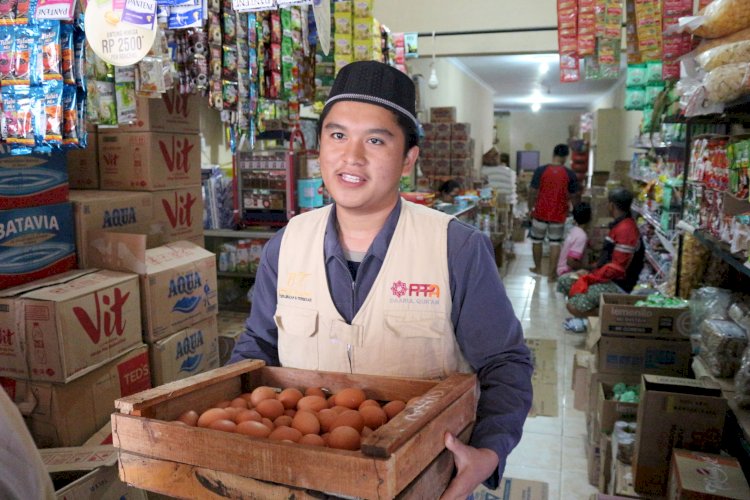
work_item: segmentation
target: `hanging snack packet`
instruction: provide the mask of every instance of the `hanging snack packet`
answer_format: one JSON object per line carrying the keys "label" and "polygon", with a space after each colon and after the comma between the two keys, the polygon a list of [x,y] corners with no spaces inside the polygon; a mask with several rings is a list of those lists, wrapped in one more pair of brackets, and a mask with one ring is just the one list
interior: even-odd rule
{"label": "hanging snack packet", "polygon": [[237,110],[238,102],[238,86],[237,82],[231,81],[222,81],[222,93],[223,109],[233,111]]}
{"label": "hanging snack packet", "polygon": [[224,45],[222,49],[223,54],[222,73],[222,78],[226,80],[237,80],[238,63],[238,54],[237,47],[232,45]]}
{"label": "hanging snack packet", "polygon": [[237,38],[236,21],[235,13],[232,11],[224,11],[222,15],[222,21],[223,43],[226,44],[232,44],[236,43]]}
{"label": "hanging snack packet", "polygon": [[139,93],[152,94],[160,94],[166,91],[164,79],[164,65],[162,59],[157,57],[145,57],[138,65],[138,81],[137,86]]}
{"label": "hanging snack packet", "polygon": [[15,17],[16,13],[17,0],[7,0],[0,3],[0,25],[10,25],[14,24]]}
{"label": "hanging snack packet", "polygon": [[80,88],[76,88],[76,94],[77,124],[77,129],[79,145],[80,148],[86,148],[88,144],[87,118],[88,108],[87,98],[85,89]]}
{"label": "hanging snack packet", "polygon": [[74,43],[74,62],[73,71],[76,85],[82,89],[86,89],[86,77],[85,66],[87,47],[85,36],[85,33],[80,29],[75,29],[73,37]]}
{"label": "hanging snack packet", "polygon": [[135,122],[137,118],[135,80],[135,66],[115,67],[115,88],[116,98],[117,120],[117,124],[130,124]]}
{"label": "hanging snack packet", "polygon": [[[31,0],[16,0],[16,10],[15,15],[14,24],[19,25],[25,25],[29,23],[29,19],[32,13]],[[34,6],[37,4],[34,2]]]}
{"label": "hanging snack packet", "polygon": [[7,26],[0,26],[0,80],[10,80],[14,75],[14,31],[13,27]]}
{"label": "hanging snack packet", "polygon": [[42,87],[44,94],[44,111],[45,125],[44,142],[48,145],[60,146],[62,142],[63,116],[63,83],[59,80],[51,80],[44,82]]}
{"label": "hanging snack packet", "polygon": [[34,72],[33,69],[36,68],[38,32],[32,28],[25,27],[16,27],[15,34],[13,57],[12,67],[13,66],[12,75],[8,84],[15,85],[30,84]]}
{"label": "hanging snack packet", "polygon": [[78,129],[77,88],[73,85],[64,85],[63,90],[63,123],[62,142],[64,147],[72,147],[79,144]]}
{"label": "hanging snack packet", "polygon": [[98,100],[90,103],[97,106],[95,110],[99,120],[99,125],[117,125],[117,113],[115,91],[115,86],[114,82],[95,81],[94,84],[97,89]]}
{"label": "hanging snack packet", "polygon": [[74,63],[74,35],[73,37],[74,27],[70,24],[62,24],[60,33],[61,61],[62,78],[64,83],[70,85],[75,84]]}
{"label": "hanging snack packet", "polygon": [[3,129],[6,133],[6,141],[10,146],[12,154],[28,154],[36,144],[40,143],[43,135],[40,125],[42,96],[42,89],[38,87],[34,88],[23,85],[14,85],[2,88],[3,114]]}
{"label": "hanging snack packet", "polygon": [[62,80],[61,51],[61,45],[60,41],[61,29],[59,21],[44,21],[40,23],[43,64],[43,72],[45,80]]}

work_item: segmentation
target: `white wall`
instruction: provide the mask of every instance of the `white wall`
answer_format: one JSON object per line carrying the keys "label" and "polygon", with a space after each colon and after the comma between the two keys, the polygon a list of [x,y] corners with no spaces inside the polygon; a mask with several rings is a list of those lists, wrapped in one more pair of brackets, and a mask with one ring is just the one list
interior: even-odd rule
{"label": "white wall", "polygon": [[225,139],[224,128],[220,120],[219,112],[209,107],[207,98],[199,96],[195,96],[190,102],[199,103],[200,117],[200,129],[202,138],[201,149],[201,165],[231,165],[232,161],[232,155],[228,144]]}
{"label": "white wall", "polygon": [[540,160],[542,164],[549,163],[552,158],[552,154],[555,144],[566,143],[569,137],[569,126],[577,123],[582,111],[556,111],[552,110],[546,111],[542,110],[538,113],[523,111],[511,111],[510,118],[510,152],[511,166],[515,168],[516,152],[526,150],[540,150]]}
{"label": "white wall", "polygon": [[[496,146],[499,152],[510,155],[511,145],[511,114],[495,114],[495,130],[497,141]],[[511,162],[514,161],[514,156],[511,158]]]}
{"label": "white wall", "polygon": [[493,95],[490,90],[466,74],[448,58],[438,58],[434,63],[440,85],[435,89],[431,89],[426,85],[426,81],[430,74],[430,66],[431,60],[425,58],[408,61],[408,66],[410,75],[422,74],[425,82],[419,87],[422,94],[420,120],[429,122],[429,115],[428,111],[430,107],[452,106],[457,108],[457,121],[471,123],[471,135],[475,142],[474,161],[477,172],[481,164],[481,155],[493,145],[494,127]]}

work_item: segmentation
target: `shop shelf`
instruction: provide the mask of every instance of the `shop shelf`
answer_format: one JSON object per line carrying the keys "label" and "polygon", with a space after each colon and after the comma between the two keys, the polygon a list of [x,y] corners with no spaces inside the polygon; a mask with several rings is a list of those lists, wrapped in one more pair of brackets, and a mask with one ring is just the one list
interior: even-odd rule
{"label": "shop shelf", "polygon": [[650,225],[654,227],[656,234],[664,248],[673,256],[675,255],[675,250],[674,245],[672,242],[672,237],[663,231],[661,224],[652,214],[639,205],[633,205],[632,210],[642,216]]}
{"label": "shop shelf", "polygon": [[240,278],[248,278],[252,279],[256,277],[255,273],[240,272],[222,271],[217,271],[217,277]]}
{"label": "shop shelf", "polygon": [[274,231],[261,231],[241,230],[219,229],[207,229],[203,231],[205,237],[221,238],[242,239],[248,238],[269,239],[276,234]]}
{"label": "shop shelf", "polygon": [[707,248],[715,255],[725,261],[737,271],[745,276],[750,277],[750,268],[742,261],[727,251],[722,248],[721,244],[712,237],[697,229],[693,234],[697,240]]}

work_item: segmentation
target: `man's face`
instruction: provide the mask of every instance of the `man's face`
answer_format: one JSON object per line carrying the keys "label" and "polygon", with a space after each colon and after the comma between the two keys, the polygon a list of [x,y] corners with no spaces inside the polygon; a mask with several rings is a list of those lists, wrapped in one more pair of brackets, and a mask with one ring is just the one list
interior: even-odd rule
{"label": "man's face", "polygon": [[321,129],[320,146],[320,161],[322,176],[327,189],[337,204],[337,210],[348,211],[353,214],[362,215],[391,210],[398,198],[398,187],[401,176],[410,173],[420,150],[415,146],[404,157],[405,137],[392,112],[380,106],[352,101],[342,101],[334,104],[327,115]]}

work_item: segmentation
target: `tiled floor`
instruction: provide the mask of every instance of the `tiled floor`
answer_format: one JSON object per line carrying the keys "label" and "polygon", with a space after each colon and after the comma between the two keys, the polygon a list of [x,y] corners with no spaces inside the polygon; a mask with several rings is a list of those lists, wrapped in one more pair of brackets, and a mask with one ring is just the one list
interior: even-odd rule
{"label": "tiled floor", "polygon": [[547,278],[530,274],[528,270],[532,265],[531,249],[529,243],[515,243],[516,258],[510,261],[503,279],[508,295],[523,326],[526,338],[549,338],[557,340],[557,358],[559,413],[557,417],[536,416],[527,419],[522,440],[507,460],[506,477],[543,481],[549,484],[549,500],[587,500],[596,489],[588,484],[585,450],[586,432],[585,417],[583,413],[573,408],[573,395],[570,385],[574,351],[583,345],[584,335],[565,332],[561,322],[568,316],[562,295],[555,292],[554,284],[548,283]]}

